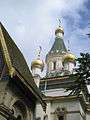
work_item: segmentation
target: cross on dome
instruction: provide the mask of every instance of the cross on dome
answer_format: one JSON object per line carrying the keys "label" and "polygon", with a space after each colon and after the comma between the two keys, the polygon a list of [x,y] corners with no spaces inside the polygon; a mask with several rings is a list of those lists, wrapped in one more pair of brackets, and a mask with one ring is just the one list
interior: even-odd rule
{"label": "cross on dome", "polygon": [[60,18],[58,18],[59,28],[61,26],[61,22]]}

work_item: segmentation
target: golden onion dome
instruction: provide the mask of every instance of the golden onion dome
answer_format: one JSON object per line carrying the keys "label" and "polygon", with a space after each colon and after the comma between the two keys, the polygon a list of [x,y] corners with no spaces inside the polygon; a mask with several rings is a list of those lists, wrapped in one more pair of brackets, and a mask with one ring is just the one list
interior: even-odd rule
{"label": "golden onion dome", "polygon": [[60,26],[55,30],[55,34],[56,36],[59,32],[60,33],[64,34],[64,30],[62,26]]}
{"label": "golden onion dome", "polygon": [[76,56],[75,55],[71,53],[67,53],[64,57],[63,62],[72,62],[77,63],[75,62]]}
{"label": "golden onion dome", "polygon": [[42,71],[43,71],[44,65],[44,63],[42,59],[41,61],[38,57],[38,59],[32,61],[31,66],[31,70],[34,68],[40,68],[41,70]]}

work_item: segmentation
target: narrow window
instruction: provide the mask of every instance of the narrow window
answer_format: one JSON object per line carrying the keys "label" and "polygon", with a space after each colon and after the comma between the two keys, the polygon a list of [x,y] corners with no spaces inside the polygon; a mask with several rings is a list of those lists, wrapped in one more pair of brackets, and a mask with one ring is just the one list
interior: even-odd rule
{"label": "narrow window", "polygon": [[52,63],[55,65],[53,65],[53,69],[56,70],[56,61]]}
{"label": "narrow window", "polygon": [[64,120],[64,116],[60,116],[59,115],[58,120]]}
{"label": "narrow window", "polygon": [[21,114],[20,116],[19,114],[16,120],[23,120],[21,118]]}

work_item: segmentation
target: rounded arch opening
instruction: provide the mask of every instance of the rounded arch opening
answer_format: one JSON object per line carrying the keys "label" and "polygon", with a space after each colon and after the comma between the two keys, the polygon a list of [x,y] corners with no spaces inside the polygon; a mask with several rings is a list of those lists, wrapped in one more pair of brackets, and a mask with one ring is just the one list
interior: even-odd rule
{"label": "rounded arch opening", "polygon": [[24,102],[20,100],[18,100],[13,104],[13,108],[14,114],[17,119],[18,120],[27,120],[27,108]]}
{"label": "rounded arch opening", "polygon": [[22,119],[21,115],[18,115],[17,118],[17,120],[22,120]]}

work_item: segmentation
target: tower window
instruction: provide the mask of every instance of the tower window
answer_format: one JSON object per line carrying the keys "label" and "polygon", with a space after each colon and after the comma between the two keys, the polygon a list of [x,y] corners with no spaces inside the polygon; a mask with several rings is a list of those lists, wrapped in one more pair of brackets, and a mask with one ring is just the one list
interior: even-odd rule
{"label": "tower window", "polygon": [[22,120],[20,115],[18,115],[17,120]]}
{"label": "tower window", "polygon": [[53,62],[53,69],[56,70],[56,62],[57,61]]}
{"label": "tower window", "polygon": [[64,116],[60,116],[59,115],[58,120],[64,120]]}

